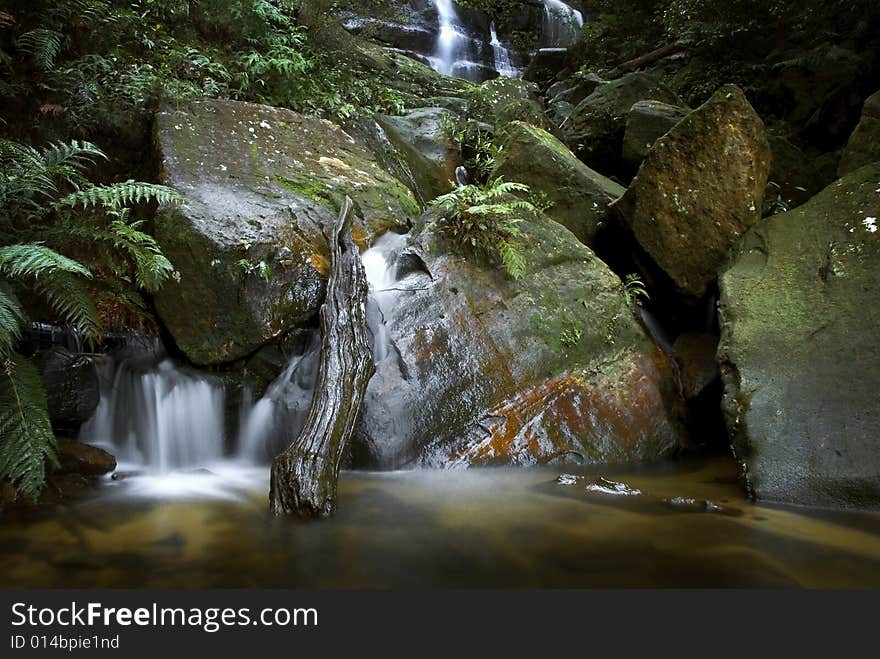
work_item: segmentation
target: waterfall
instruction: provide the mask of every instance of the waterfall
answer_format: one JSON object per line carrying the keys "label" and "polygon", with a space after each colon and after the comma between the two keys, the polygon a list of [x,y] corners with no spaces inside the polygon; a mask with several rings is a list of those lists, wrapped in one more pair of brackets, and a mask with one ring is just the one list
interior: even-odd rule
{"label": "waterfall", "polygon": [[384,311],[392,305],[397,292],[391,289],[396,280],[395,263],[397,255],[406,243],[407,236],[389,231],[375,242],[376,243],[361,256],[370,289],[367,312],[367,323],[372,334],[374,343],[373,347],[374,359],[377,365],[387,358],[393,347],[388,335],[384,320]]}
{"label": "waterfall", "polygon": [[471,38],[465,34],[453,0],[432,0],[438,12],[439,30],[435,54],[429,60],[432,68],[445,75],[460,77],[472,81],[477,81],[480,77],[480,65],[472,60],[474,55]]}
{"label": "waterfall", "polygon": [[257,464],[267,463],[290,444],[304,426],[314,393],[318,370],[320,353],[320,333],[314,332],[301,350],[291,358],[282,374],[270,385],[261,399],[254,404],[245,397],[240,415],[237,445],[239,457],[244,461]]}
{"label": "waterfall", "polygon": [[115,358],[103,357],[98,367],[102,383],[100,403],[93,418],[82,427],[80,436],[83,441],[113,446],[112,451],[123,462],[131,463],[152,473],[164,474],[175,470],[201,468],[223,457],[225,389],[219,383],[186,372],[165,356],[157,341],[143,349],[128,349]]}
{"label": "waterfall", "polygon": [[542,33],[544,45],[550,47],[563,47],[570,46],[578,40],[584,21],[582,13],[574,9],[567,4],[558,0],[544,0],[544,15]]}
{"label": "waterfall", "polygon": [[512,63],[509,50],[502,44],[498,36],[494,22],[490,24],[491,45],[493,50],[495,69],[500,76],[514,78],[520,77],[520,72]]}

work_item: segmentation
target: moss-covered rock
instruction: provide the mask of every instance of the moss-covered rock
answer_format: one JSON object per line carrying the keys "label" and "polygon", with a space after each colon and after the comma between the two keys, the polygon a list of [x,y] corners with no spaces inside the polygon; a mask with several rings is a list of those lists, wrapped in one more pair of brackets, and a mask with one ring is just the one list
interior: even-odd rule
{"label": "moss-covered rock", "polygon": [[844,151],[838,169],[838,173],[841,177],[863,166],[880,160],[880,90],[871,96],[865,101],[862,112],[861,120],[852,134]]}
{"label": "moss-covered rock", "polygon": [[770,167],[770,151],[763,123],[739,88],[727,85],[656,142],[624,196],[612,206],[632,230],[639,243],[683,292],[695,296],[703,295],[716,276],[734,242],[753,224],[761,218],[762,201]]}
{"label": "moss-covered rock", "polygon": [[454,121],[454,115],[447,110],[440,108],[421,108],[401,117],[381,115],[377,117],[377,122],[381,125],[389,139],[406,160],[421,198],[425,200],[430,200],[451,190],[456,168],[460,163],[460,154],[445,130],[444,121]]}
{"label": "moss-covered rock", "polygon": [[396,264],[399,275],[392,301],[382,307],[391,346],[388,358],[380,360],[369,388],[354,456],[357,465],[386,468],[414,465],[436,466],[545,463],[556,459],[590,463],[618,463],[657,459],[675,448],[680,437],[673,412],[676,394],[669,361],[653,346],[625,301],[621,281],[567,229],[547,218],[522,222],[527,273],[514,282],[499,268],[448,250],[429,226],[415,236]]}
{"label": "moss-covered rock", "polygon": [[195,364],[215,364],[241,358],[288,330],[313,318],[322,300],[328,263],[325,230],[332,225],[344,195],[350,195],[356,203],[358,218],[354,233],[363,242],[392,225],[405,224],[419,209],[408,189],[380,168],[371,155],[335,125],[286,110],[232,101],[201,101],[162,110],[156,118],[156,136],[162,181],[183,193],[187,201],[182,207],[162,211],[156,219],[156,235],[163,249],[181,274],[179,283],[168,283],[156,297],[157,312],[180,348]]}
{"label": "moss-covered rock", "polygon": [[732,254],[732,265],[720,276],[722,339],[718,354],[725,383],[725,413],[746,482],[757,498],[805,504],[849,506],[880,506],[880,406],[876,403],[880,382],[880,349],[875,335],[880,319],[880,166],[874,163],[831,185],[807,204],[756,225],[744,237]]}
{"label": "moss-covered rock", "polygon": [[563,141],[589,166],[606,175],[620,174],[624,169],[621,160],[622,148],[627,116],[636,101],[653,100],[673,105],[684,105],[677,95],[652,75],[636,71],[615,80],[603,82],[574,108],[560,130]]}
{"label": "moss-covered rock", "polygon": [[547,213],[577,236],[579,240],[589,245],[606,220],[609,204],[625,192],[623,187],[593,171],[576,158],[567,147],[556,138],[540,128],[521,122],[511,122],[500,134],[501,151],[496,160],[496,166],[492,176],[501,176],[508,180],[528,184],[533,192],[544,193],[548,202],[553,203]]}

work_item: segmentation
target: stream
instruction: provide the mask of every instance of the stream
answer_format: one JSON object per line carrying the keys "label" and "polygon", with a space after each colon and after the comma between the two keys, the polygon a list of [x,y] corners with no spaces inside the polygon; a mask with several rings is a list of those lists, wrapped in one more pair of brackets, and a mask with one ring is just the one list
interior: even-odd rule
{"label": "stream", "polygon": [[[9,587],[319,587],[323,588],[454,587],[779,587],[840,588],[880,586],[880,514],[853,514],[748,504],[735,482],[734,463],[725,457],[630,469],[493,469],[453,471],[343,472],[340,482],[338,516],[312,525],[271,518],[267,510],[268,469],[228,461],[195,473],[161,479],[143,476],[107,482],[88,500],[43,511],[20,521],[10,517],[0,528],[0,586]],[[588,486],[600,474],[642,493],[629,495]],[[719,508],[669,503],[681,497],[710,501]]]}

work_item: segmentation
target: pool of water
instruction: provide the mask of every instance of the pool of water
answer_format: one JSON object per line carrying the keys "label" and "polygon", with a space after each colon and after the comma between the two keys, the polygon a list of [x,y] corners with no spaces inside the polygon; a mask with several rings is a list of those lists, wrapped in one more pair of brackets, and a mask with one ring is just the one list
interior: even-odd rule
{"label": "pool of water", "polygon": [[[342,474],[337,517],[311,524],[270,517],[267,511],[268,470],[225,463],[200,472],[162,477],[134,476],[118,482],[107,481],[90,499],[42,511],[27,519],[5,518],[0,525],[0,584],[4,587],[608,587],[880,587],[880,513],[845,513],[754,505],[743,499],[731,461],[719,458],[634,469],[513,469]],[[640,494],[621,494],[601,476]]]}

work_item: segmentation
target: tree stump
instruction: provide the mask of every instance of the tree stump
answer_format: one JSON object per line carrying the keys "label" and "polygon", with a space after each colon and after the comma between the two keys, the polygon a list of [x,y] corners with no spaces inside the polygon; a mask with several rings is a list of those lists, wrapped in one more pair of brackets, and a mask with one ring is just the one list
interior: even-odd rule
{"label": "tree stump", "polygon": [[335,512],[338,476],[342,458],[353,433],[363,402],[367,385],[375,370],[366,325],[365,313],[368,285],[358,250],[351,236],[353,205],[351,199],[346,198],[333,231],[331,243],[331,271],[325,301],[320,311],[322,342],[317,386],[304,428],[288,449],[276,457],[272,466],[270,493],[270,509],[276,515],[295,515],[307,519],[329,517]]}

